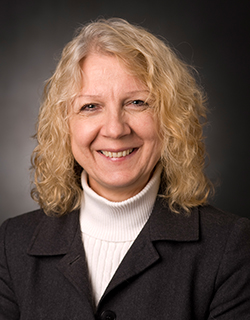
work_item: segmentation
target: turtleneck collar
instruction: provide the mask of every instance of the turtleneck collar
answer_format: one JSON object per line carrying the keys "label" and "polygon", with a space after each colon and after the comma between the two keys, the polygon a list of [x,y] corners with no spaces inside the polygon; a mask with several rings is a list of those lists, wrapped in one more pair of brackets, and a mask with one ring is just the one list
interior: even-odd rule
{"label": "turtleneck collar", "polygon": [[143,189],[136,195],[122,202],[112,202],[98,195],[89,187],[88,182],[87,173],[84,171],[82,172],[81,181],[83,189],[83,193],[81,205],[80,216],[81,231],[90,236],[102,240],[118,242],[134,240],[147,221],[152,211],[159,187],[162,168],[161,164],[158,164],[151,179]]}

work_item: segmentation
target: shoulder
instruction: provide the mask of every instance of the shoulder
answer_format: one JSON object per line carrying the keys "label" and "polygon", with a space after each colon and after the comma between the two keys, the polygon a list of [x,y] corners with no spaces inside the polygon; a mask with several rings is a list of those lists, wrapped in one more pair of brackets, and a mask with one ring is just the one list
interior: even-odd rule
{"label": "shoulder", "polygon": [[15,235],[20,232],[25,232],[32,231],[46,216],[43,210],[42,209],[38,209],[27,213],[16,216],[17,217],[10,218],[3,222],[1,226],[1,233],[4,229],[5,233],[6,231],[10,232],[14,235]]}
{"label": "shoulder", "polygon": [[238,319],[239,315],[249,315],[250,309],[250,220],[233,214],[227,213],[210,206],[200,208],[200,238],[203,245],[204,253],[208,268],[209,275],[214,265],[214,290],[215,294],[210,306],[211,318],[217,318],[218,315],[228,315],[230,319]]}
{"label": "shoulder", "polygon": [[250,227],[250,220],[247,218],[242,217],[228,212],[223,211],[210,205],[205,206],[201,207],[198,208],[200,220],[200,225],[203,230],[210,230],[214,232],[217,231],[217,232],[221,232],[224,230],[228,230],[228,232],[230,232],[237,226],[239,227],[237,228],[249,229]]}
{"label": "shoulder", "polygon": [[63,245],[71,243],[79,224],[79,214],[78,210],[66,214],[60,217],[54,216],[47,216],[42,209],[34,211],[11,218],[5,221],[0,228],[0,247],[4,249],[6,253],[8,252],[14,255],[28,250],[33,243],[37,243],[41,247],[45,247],[50,248],[52,243],[63,243]]}
{"label": "shoulder", "polygon": [[213,221],[217,224],[218,223],[219,224],[222,222],[227,222],[229,223],[237,220],[242,218],[243,219],[249,220],[250,219],[240,217],[238,215],[227,212],[226,212],[211,205],[207,205],[203,206],[199,206],[198,209],[201,216],[201,218],[205,218],[205,221],[209,221],[209,220]]}
{"label": "shoulder", "polygon": [[9,218],[3,222],[1,227],[4,225],[9,225],[17,226],[21,224],[23,226],[30,225],[30,224],[39,222],[45,215],[44,211],[41,209],[36,209],[36,210],[21,214],[14,217]]}
{"label": "shoulder", "polygon": [[218,209],[212,206],[205,206],[200,208],[199,207],[200,229],[200,239],[204,240],[205,242],[214,244],[214,247],[219,247],[223,248],[224,252],[242,251],[248,252],[248,257],[250,253],[250,220],[247,218],[241,217]]}
{"label": "shoulder", "polygon": [[23,214],[7,220],[1,225],[0,230],[0,238],[2,243],[13,245],[17,247],[20,245],[24,245],[30,241],[37,227],[46,216],[42,209],[39,209],[34,211]]}

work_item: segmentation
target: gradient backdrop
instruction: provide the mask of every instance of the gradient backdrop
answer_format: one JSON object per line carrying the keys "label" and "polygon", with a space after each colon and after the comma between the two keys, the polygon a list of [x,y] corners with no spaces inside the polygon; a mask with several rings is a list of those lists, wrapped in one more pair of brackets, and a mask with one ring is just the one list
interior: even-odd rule
{"label": "gradient backdrop", "polygon": [[211,179],[220,183],[212,203],[224,210],[243,216],[250,217],[249,202],[249,165],[250,155],[248,142],[250,135],[249,116],[250,78],[249,55],[249,22],[250,18],[248,1],[223,1],[217,0],[205,1],[199,0],[131,1],[107,0],[109,1],[51,0],[38,1],[32,0],[1,0],[0,7],[0,111],[0,177],[1,181],[0,192],[0,223],[7,218],[33,209],[37,207],[29,195],[30,190],[29,175],[30,155],[35,144],[31,137],[35,131],[35,125],[44,81],[52,74],[61,51],[65,44],[71,39],[75,29],[85,22],[101,17],[109,18],[114,16],[124,18],[147,28],[157,35],[161,35],[174,45],[188,63],[192,63],[200,73],[201,81],[208,95],[210,108],[209,125],[205,132],[207,139],[207,148],[210,154],[210,165],[207,173]]}

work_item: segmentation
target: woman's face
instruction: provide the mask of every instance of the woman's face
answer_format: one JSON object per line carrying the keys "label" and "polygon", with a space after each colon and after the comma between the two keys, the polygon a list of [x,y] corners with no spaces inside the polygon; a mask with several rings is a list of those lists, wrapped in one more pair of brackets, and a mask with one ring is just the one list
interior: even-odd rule
{"label": "woman's face", "polygon": [[140,192],[147,183],[155,166],[160,158],[161,143],[158,134],[159,127],[155,121],[150,103],[145,103],[148,93],[147,88],[135,77],[130,74],[122,63],[114,56],[92,53],[85,60],[82,67],[83,73],[83,89],[77,97],[72,108],[72,114],[70,118],[71,144],[73,154],[76,160],[88,174],[90,187],[98,194],[112,201],[123,201]]}

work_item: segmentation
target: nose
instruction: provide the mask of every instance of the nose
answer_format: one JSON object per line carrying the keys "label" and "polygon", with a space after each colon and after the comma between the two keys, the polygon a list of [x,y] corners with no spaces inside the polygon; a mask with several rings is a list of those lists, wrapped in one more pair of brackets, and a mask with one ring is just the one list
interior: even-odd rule
{"label": "nose", "polygon": [[113,109],[105,112],[105,117],[104,122],[102,126],[101,133],[106,137],[108,137],[114,139],[118,139],[130,134],[131,133],[131,129],[127,117],[122,110],[115,110]]}

